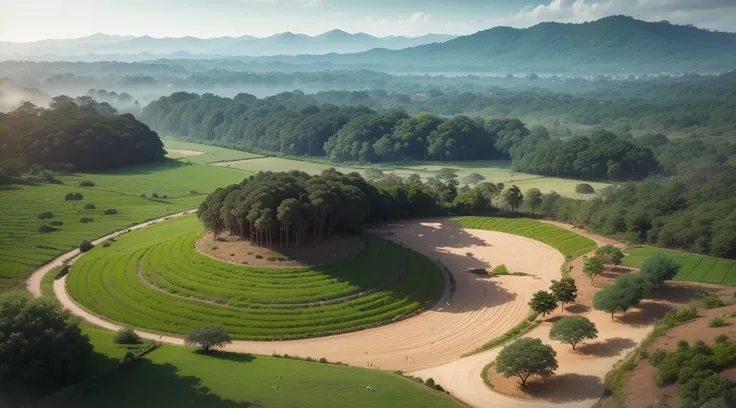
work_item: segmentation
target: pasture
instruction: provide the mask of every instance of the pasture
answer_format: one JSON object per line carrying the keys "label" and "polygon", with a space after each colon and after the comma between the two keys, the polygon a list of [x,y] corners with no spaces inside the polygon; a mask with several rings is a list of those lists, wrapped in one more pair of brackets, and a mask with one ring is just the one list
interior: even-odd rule
{"label": "pasture", "polygon": [[[170,153],[166,156],[173,159],[180,159],[184,162],[188,161],[197,164],[207,164],[216,162],[241,160],[259,157],[263,157],[261,155],[208,145],[185,142],[166,138],[162,138],[165,148]],[[173,151],[175,150],[185,150],[202,152],[201,154],[186,156]]]}
{"label": "pasture", "polygon": [[[225,353],[200,354],[185,348],[165,345],[151,353],[125,370],[89,389],[61,393],[34,404],[33,408],[99,407],[118,408],[178,407],[237,408],[255,407],[266,408],[300,407],[341,408],[350,407],[361,408],[390,406],[400,408],[447,408],[464,406],[450,397],[413,382],[398,375],[377,370],[332,365],[277,358]],[[373,392],[366,389],[367,385],[373,388]]]}
{"label": "pasture", "polygon": [[[357,328],[384,323],[413,313],[433,304],[443,294],[444,278],[435,264],[427,258],[403,247],[372,236],[365,236],[365,248],[355,258],[311,268],[288,269],[276,268],[259,268],[220,262],[198,253],[193,246],[202,228],[195,216],[186,216],[126,234],[107,248],[97,247],[84,256],[72,267],[67,280],[67,290],[76,301],[89,310],[121,323],[155,331],[182,334],[195,327],[207,324],[223,325],[233,338],[255,340],[302,338],[353,330]],[[327,304],[314,303],[331,299]]]}
{"label": "pasture", "polygon": [[[22,285],[22,280],[37,267],[78,246],[82,240],[92,240],[112,232],[155,218],[197,207],[206,195],[218,187],[231,183],[237,183],[250,174],[242,171],[199,165],[183,165],[172,160],[157,164],[129,167],[107,172],[87,173],[59,177],[65,184],[19,185],[4,186],[0,193],[0,206],[3,210],[0,218],[0,292]],[[83,200],[66,200],[65,195],[70,194],[82,194]],[[82,180],[90,180],[96,183],[94,187],[79,187]],[[38,230],[43,225],[54,229],[44,233]],[[40,219],[40,215],[45,212],[51,212],[50,218]],[[104,214],[107,209],[117,209],[117,214]],[[80,222],[82,218],[91,218],[92,222]],[[154,191],[161,197],[152,198]],[[144,199],[139,194],[147,194]]]}
{"label": "pasture", "polygon": [[549,224],[530,219],[520,218],[474,217],[458,217],[454,219],[464,228],[497,231],[527,237],[544,243],[556,249],[568,259],[574,259],[597,248],[595,242],[588,238],[565,229]]}
{"label": "pasture", "polygon": [[636,268],[640,268],[647,259],[655,254],[665,255],[681,266],[680,270],[673,280],[720,284],[736,286],[736,261],[728,259],[718,258],[702,255],[664,249],[647,247],[635,247],[630,248],[625,251],[626,256],[623,261],[623,265]]}

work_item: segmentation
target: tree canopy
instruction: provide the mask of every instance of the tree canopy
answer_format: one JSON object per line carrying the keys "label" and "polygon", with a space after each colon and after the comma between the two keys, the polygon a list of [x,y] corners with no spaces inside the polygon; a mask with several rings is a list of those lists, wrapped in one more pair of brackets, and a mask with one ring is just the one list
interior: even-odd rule
{"label": "tree canopy", "polygon": [[585,317],[581,316],[574,316],[572,317],[565,317],[553,323],[550,333],[550,339],[559,341],[571,345],[573,350],[575,350],[576,345],[586,339],[593,339],[597,338],[598,332],[595,324]]}
{"label": "tree canopy", "polygon": [[534,338],[521,338],[504,347],[500,352],[495,361],[495,367],[497,371],[507,378],[512,377],[519,377],[522,386],[525,386],[528,380],[532,376],[538,376],[545,378],[552,376],[558,367],[556,357],[556,353],[551,346],[543,344],[540,339]]}

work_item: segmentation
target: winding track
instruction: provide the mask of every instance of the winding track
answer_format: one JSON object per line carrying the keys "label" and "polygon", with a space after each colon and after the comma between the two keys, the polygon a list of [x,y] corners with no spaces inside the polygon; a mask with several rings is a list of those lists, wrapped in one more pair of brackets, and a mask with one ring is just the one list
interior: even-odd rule
{"label": "winding track", "polygon": [[[449,284],[442,299],[431,309],[417,316],[389,325],[352,333],[302,340],[265,342],[235,341],[225,349],[230,351],[269,355],[275,353],[317,358],[325,357],[331,361],[341,361],[353,365],[411,372],[423,377],[430,375],[460,398],[474,406],[518,406],[521,401],[489,391],[480,378],[480,369],[495,357],[496,349],[468,357],[460,357],[507,331],[528,314],[527,304],[533,292],[547,288],[551,280],[559,278],[559,270],[565,258],[551,247],[534,240],[504,233],[481,230],[463,230],[453,221],[446,219],[413,221],[387,225],[372,232],[438,260],[449,268],[456,280],[456,292],[450,295]],[[77,305],[67,294],[64,278],[54,282],[54,293],[65,307],[88,322],[110,330],[118,330],[120,326],[93,314]],[[467,272],[470,268],[487,268],[504,263],[513,272],[520,271],[534,275],[529,277],[506,276],[492,278]],[[73,250],[34,272],[28,281],[29,291],[39,297],[41,277],[53,267],[77,255]],[[139,331],[143,337],[173,344],[183,344],[182,338]],[[532,406],[557,406],[547,401],[536,401]],[[131,228],[141,228],[161,220],[154,220]],[[100,242],[120,233],[115,233],[95,241]],[[606,363],[605,372],[611,367]],[[545,328],[541,326],[532,333]]]}

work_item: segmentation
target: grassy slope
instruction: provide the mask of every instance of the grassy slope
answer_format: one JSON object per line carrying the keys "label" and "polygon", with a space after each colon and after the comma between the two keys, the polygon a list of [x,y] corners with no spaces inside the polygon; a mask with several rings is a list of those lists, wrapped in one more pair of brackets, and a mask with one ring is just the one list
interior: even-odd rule
{"label": "grassy slope", "polygon": [[[162,164],[129,167],[112,171],[63,177],[65,185],[47,184],[34,186],[22,185],[4,186],[0,193],[0,292],[22,284],[22,280],[36,267],[79,245],[81,240],[91,240],[117,230],[154,218],[197,207],[206,194],[223,185],[239,182],[249,174],[243,171],[199,165],[186,166],[178,163],[167,162]],[[43,234],[37,231],[39,226],[56,220],[64,222],[57,231]],[[65,201],[64,195],[77,192],[83,194],[85,199],[79,201]],[[80,180],[93,180],[98,184],[93,188],[78,188]],[[51,211],[55,218],[44,220],[38,219],[38,213]],[[169,195],[167,199],[150,199],[151,192]],[[113,208],[119,210],[117,215],[103,215],[104,209]],[[84,224],[79,221],[83,217],[94,217],[94,222]],[[95,204],[96,210],[84,210],[85,204]],[[197,196],[190,193],[193,189],[198,191]],[[145,192],[149,198],[138,197]]]}
{"label": "grassy slope", "polygon": [[627,255],[623,261],[623,265],[631,267],[640,268],[646,259],[655,254],[661,254],[670,258],[681,265],[680,272],[675,276],[675,280],[722,284],[725,285],[736,285],[736,261],[708,256],[658,248],[644,247],[630,248],[625,251]]}
{"label": "grassy slope", "polygon": [[480,229],[503,232],[526,237],[531,238],[549,245],[561,252],[565,256],[571,258],[575,258],[588,252],[596,248],[595,242],[586,237],[556,226],[529,219],[519,218],[473,217],[459,217],[455,219],[465,228],[474,229]]}
{"label": "grassy slope", "polygon": [[[398,316],[410,314],[435,301],[443,292],[443,278],[438,268],[427,257],[375,237],[365,248],[377,247],[381,255],[362,254],[355,258],[313,269],[299,271],[314,286],[303,288],[302,279],[297,276],[286,280],[279,276],[289,271],[229,265],[215,261],[190,250],[191,254],[173,254],[167,250],[154,255],[154,246],[196,233],[202,228],[194,216],[186,216],[124,235],[108,248],[95,248],[77,261],[70,271],[67,286],[72,297],[87,308],[116,321],[147,329],[173,333],[183,333],[206,322],[223,325],[234,338],[259,340],[306,337],[332,332],[344,331],[388,321]],[[280,296],[272,290],[276,285],[283,293],[283,302],[317,300],[315,293],[329,293],[330,286],[341,288],[341,279],[358,285],[352,292],[374,288],[376,283],[361,288],[364,278],[351,278],[351,274],[366,274],[382,268],[396,273],[401,257],[406,257],[406,274],[390,288],[339,303],[313,307],[280,308],[268,305]],[[250,292],[234,294],[233,304],[214,304],[173,296],[150,287],[138,277],[138,260],[142,258],[140,272],[147,273],[153,268],[163,269],[173,263],[172,256],[179,260],[187,258],[180,268],[186,269],[192,267],[211,272],[211,278],[194,282],[199,271],[190,271],[177,278],[167,272],[167,290],[202,297],[212,296],[219,299],[223,288],[237,287],[224,282],[229,277],[239,280],[240,285],[254,284]],[[253,303],[244,308],[240,302]],[[209,284],[221,285],[212,289]],[[150,249],[150,257],[144,257]]]}
{"label": "grassy slope", "polygon": [[[207,145],[191,143],[170,139],[163,139],[165,148],[170,151],[167,157],[179,159],[184,162],[188,161],[199,164],[204,164],[225,161],[230,161],[248,159],[262,156],[256,154],[234,150]],[[175,149],[180,150],[190,150],[203,152],[202,155],[184,156],[170,150]]]}
{"label": "grassy slope", "polygon": [[[414,383],[397,375],[368,369],[337,366],[268,357],[219,353],[212,355],[202,355],[181,347],[163,346],[115,377],[86,392],[68,394],[58,398],[50,398],[35,406],[39,408],[81,407],[179,407],[183,406],[215,408],[258,407],[264,408],[301,407],[329,408],[334,407],[376,407],[409,408],[418,407],[435,408],[460,406],[449,397]],[[366,386],[371,386],[376,392],[366,391]]]}

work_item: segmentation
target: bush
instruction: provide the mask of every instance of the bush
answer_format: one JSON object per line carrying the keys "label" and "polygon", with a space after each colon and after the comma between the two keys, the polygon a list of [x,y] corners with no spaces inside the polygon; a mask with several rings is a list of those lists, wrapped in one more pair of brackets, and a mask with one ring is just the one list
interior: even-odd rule
{"label": "bush", "polygon": [[38,218],[39,219],[46,219],[53,218],[54,216],[52,212],[46,211],[47,212],[43,212],[39,213]]}
{"label": "bush", "polygon": [[167,195],[165,194],[160,197],[166,199],[167,199]]}
{"label": "bush", "polygon": [[96,206],[94,204],[90,203],[89,203],[84,206],[84,209],[96,209]]}
{"label": "bush", "polygon": [[430,387],[434,387],[436,383],[435,382],[433,379],[434,378],[429,378],[425,381],[425,385],[429,386]]}
{"label": "bush", "polygon": [[140,194],[141,199],[142,198],[146,198],[146,194],[145,193],[141,193],[143,194]]}
{"label": "bush", "polygon": [[69,193],[65,195],[65,199],[66,201],[79,200],[83,200],[83,195],[80,193]]}
{"label": "bush", "polygon": [[660,363],[664,360],[668,353],[664,350],[660,349],[657,349],[649,358],[648,360],[651,365],[655,367],[658,367]]}
{"label": "bush", "polygon": [[152,197],[154,198],[158,198],[158,193],[152,193]]}
{"label": "bush", "polygon": [[94,220],[93,218],[83,217],[81,218],[80,219],[80,223],[86,223],[93,222]]}
{"label": "bush", "polygon": [[726,325],[725,321],[721,318],[719,317],[715,317],[709,321],[709,327],[713,328],[722,327]]}
{"label": "bush", "polygon": [[593,194],[595,191],[593,187],[590,184],[586,183],[581,183],[577,185],[576,185],[575,189],[576,193],[581,194]]}
{"label": "bush", "polygon": [[509,272],[507,268],[504,264],[502,264],[497,266],[492,270],[492,274],[497,275],[507,275],[510,273]]}
{"label": "bush", "polygon": [[48,233],[52,232],[57,231],[57,229],[47,225],[42,225],[38,227],[38,232],[43,233]]}
{"label": "bush", "polygon": [[84,253],[94,248],[94,246],[90,241],[84,240],[80,243],[79,248],[80,252]]}
{"label": "bush", "polygon": [[127,344],[129,345],[138,344],[142,341],[140,337],[132,328],[122,328],[118,330],[114,338],[114,343],[119,344]]}
{"label": "bush", "polygon": [[95,183],[93,181],[89,180],[83,180],[85,181],[81,181],[79,185],[82,187],[94,187],[95,185]]}
{"label": "bush", "polygon": [[725,306],[725,302],[724,302],[719,298],[718,297],[713,295],[708,295],[710,296],[703,297],[700,301],[706,309],[711,309]]}
{"label": "bush", "polygon": [[50,225],[55,226],[59,226],[63,225],[63,222],[61,221],[55,220],[50,222]]}
{"label": "bush", "polygon": [[725,334],[721,334],[715,338],[715,343],[717,344],[721,344],[730,342],[730,338],[726,335]]}
{"label": "bush", "polygon": [[200,193],[196,190],[190,190],[190,194],[195,195],[199,194]]}
{"label": "bush", "polygon": [[689,306],[687,307],[678,309],[675,313],[675,320],[680,323],[688,321],[697,318],[698,314],[697,313],[697,309],[693,306]]}
{"label": "bush", "polygon": [[105,215],[113,215],[117,214],[117,210],[113,208],[109,208],[111,209],[106,209],[104,212]]}
{"label": "bush", "polygon": [[258,254],[254,256],[256,257],[254,258],[259,259],[263,259],[264,257],[262,255]]}

